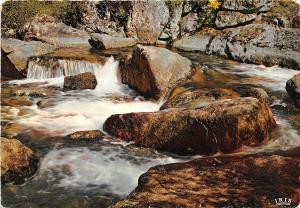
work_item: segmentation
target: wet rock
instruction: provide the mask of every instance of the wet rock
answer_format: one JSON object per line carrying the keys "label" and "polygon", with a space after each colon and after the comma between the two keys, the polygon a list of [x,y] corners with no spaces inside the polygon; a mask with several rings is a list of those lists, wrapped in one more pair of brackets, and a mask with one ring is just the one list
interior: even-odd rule
{"label": "wet rock", "polygon": [[33,113],[34,113],[34,111],[30,109],[26,108],[21,108],[20,110],[19,108],[18,116],[22,116],[27,115]]}
{"label": "wet rock", "polygon": [[162,32],[165,26],[168,22],[169,16],[169,11],[167,6],[164,1],[152,1],[149,0],[145,1],[132,1],[132,9],[131,14],[127,23],[127,30],[126,34],[130,37],[138,38],[139,43],[143,43],[154,44]]}
{"label": "wet rock", "polygon": [[204,207],[267,207],[273,208],[278,207],[273,199],[282,198],[282,195],[288,198],[293,198],[292,206],[297,206],[298,202],[295,196],[296,190],[299,190],[299,157],[266,156],[252,155],[250,156],[226,156],[213,158],[207,158],[199,159],[188,162],[162,165],[151,168],[144,174],[140,176],[138,185],[134,191],[126,199],[119,202],[113,206],[114,208],[145,207],[189,207],[193,208]]}
{"label": "wet rock", "polygon": [[25,178],[29,177],[33,175],[37,169],[38,165],[38,160],[32,150],[27,147],[19,141],[15,139],[8,139],[1,137],[1,182],[4,183],[12,182],[19,183],[23,183]]}
{"label": "wet rock", "polygon": [[9,98],[1,99],[1,105],[4,106],[9,106],[13,107],[22,106],[29,106],[33,105],[33,102],[29,99],[26,97],[12,97],[14,98]]}
{"label": "wet rock", "polygon": [[151,46],[147,46],[137,45],[133,50],[131,58],[127,60],[122,69],[122,81],[145,96],[157,99],[161,98],[167,91],[169,89],[192,74],[191,64],[190,60],[164,48],[155,47]]}
{"label": "wet rock", "polygon": [[294,76],[289,80],[287,81],[286,86],[286,90],[287,92],[294,102],[296,106],[300,107],[300,74],[298,74]]}
{"label": "wet rock", "polygon": [[23,29],[24,33],[24,40],[31,40],[33,39],[42,41],[48,43],[52,44],[58,47],[85,47],[89,48],[90,46],[89,42],[90,36],[87,32],[76,29],[66,25],[63,23],[58,21],[54,18],[48,15],[43,14],[41,15],[37,15],[29,22],[25,24]]}
{"label": "wet rock", "polygon": [[66,136],[66,138],[71,139],[77,141],[85,140],[86,141],[97,140],[102,138],[106,135],[104,133],[99,130],[91,130],[87,131],[78,131],[73,133]]}
{"label": "wet rock", "polygon": [[37,104],[38,108],[42,109],[45,108],[54,107],[56,104],[57,100],[53,99],[44,99],[37,102]]}
{"label": "wet rock", "polygon": [[64,78],[64,89],[70,90],[74,90],[91,89],[95,89],[97,84],[97,81],[95,76],[94,73],[90,72],[87,72],[72,76],[68,76]]}
{"label": "wet rock", "polygon": [[255,14],[244,14],[239,12],[231,11],[219,11],[217,15],[216,21],[215,23],[217,28],[222,28],[235,26],[249,22],[255,19],[258,16]]}
{"label": "wet rock", "polygon": [[136,45],[138,39],[132,38],[115,37],[108,35],[95,33],[91,35],[91,39],[89,41],[91,45],[95,48],[100,49],[104,49],[117,48],[128,47]]}
{"label": "wet rock", "polygon": [[272,130],[276,127],[276,123],[273,117],[272,113],[267,104],[259,102],[256,98],[243,98],[232,100],[218,101],[205,107],[193,109],[175,109],[167,111],[154,112],[150,113],[131,113],[127,114],[113,115],[106,120],[103,127],[105,131],[114,136],[127,141],[134,141],[137,146],[149,147],[161,150],[182,154],[209,154],[219,152],[231,152],[236,150],[243,145],[252,146],[256,146],[270,139]]}
{"label": "wet rock", "polygon": [[19,96],[23,96],[36,97],[34,98],[41,97],[46,97],[47,95],[47,90],[40,88],[26,88],[24,89],[19,89],[14,92],[14,95]]}
{"label": "wet rock", "polygon": [[217,100],[221,100],[239,98],[239,94],[229,89],[221,88],[210,89],[204,88],[198,88],[192,89],[181,87],[183,89],[180,89],[180,87],[176,87],[171,93],[169,97],[165,103],[161,106],[160,110],[163,110],[169,108],[195,108],[205,106],[210,104]]}
{"label": "wet rock", "polygon": [[265,90],[261,88],[244,88],[246,89],[242,89],[240,93],[242,97],[254,97],[261,101],[261,102],[265,102],[269,104],[272,102],[272,98],[270,97],[269,96]]}
{"label": "wet rock", "polygon": [[15,74],[20,76],[23,77],[26,75],[26,71],[28,60],[32,57],[38,56],[50,53],[56,48],[55,46],[37,41],[26,42],[15,39],[6,39],[2,38],[1,43],[2,57],[4,57],[5,62],[1,62],[1,71],[3,75],[7,75],[8,76],[13,75],[13,78]]}
{"label": "wet rock", "polygon": [[[23,132],[25,132],[27,129],[28,128],[23,125],[16,123],[7,122],[5,125],[1,125],[1,136],[5,137],[6,138],[14,138],[16,137]],[[3,121],[4,119],[8,119],[6,114],[5,116],[2,116]]]}

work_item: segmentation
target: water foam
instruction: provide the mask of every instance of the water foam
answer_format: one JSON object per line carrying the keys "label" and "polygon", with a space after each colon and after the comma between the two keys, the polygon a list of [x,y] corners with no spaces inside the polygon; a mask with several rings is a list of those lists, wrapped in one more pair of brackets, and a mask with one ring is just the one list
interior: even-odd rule
{"label": "water foam", "polygon": [[[135,94],[128,86],[121,83],[118,78],[118,61],[115,61],[113,57],[109,57],[103,66],[98,66],[97,69],[92,68],[96,76],[98,84],[95,90],[71,91],[64,93],[59,97],[61,95],[57,95],[54,106],[42,109],[40,109],[35,105],[30,107],[33,113],[27,116],[21,118],[17,121],[24,125],[28,125],[30,128],[41,129],[49,134],[57,136],[64,135],[77,131],[82,130],[101,129],[104,122],[110,115],[135,112],[149,112],[158,111],[160,107],[159,103],[148,101],[142,101],[138,99],[134,99]],[[115,97],[127,97],[129,101],[116,100]]]}
{"label": "water foam", "polygon": [[[224,70],[220,69],[222,72],[227,73],[232,73],[244,76],[251,77],[256,77],[256,80],[251,81],[255,83],[266,87],[272,89],[270,90],[279,91],[285,91],[285,87],[287,80],[288,80],[293,76],[298,73],[299,73],[299,71],[285,68],[282,68],[278,66],[266,67],[262,65],[243,64],[239,64],[232,67],[232,70]],[[261,78],[263,79],[258,79]]]}
{"label": "water foam", "polygon": [[109,194],[116,194],[120,196],[126,196],[136,187],[139,176],[151,167],[162,164],[178,162],[178,160],[165,156],[158,158],[135,156],[130,155],[120,147],[116,146],[103,146],[100,151],[95,151],[85,147],[55,149],[51,151],[45,156],[41,162],[40,172],[43,173],[47,172],[52,180],[56,179],[58,187],[64,187],[87,190],[95,188],[100,189],[102,188],[104,193]]}
{"label": "water foam", "polygon": [[282,68],[278,66],[266,67],[262,65],[257,66],[257,65],[246,64],[242,64],[238,66],[236,66],[237,71],[235,72],[240,75],[245,75],[253,77],[261,77],[266,79],[262,80],[258,79],[258,84],[260,84],[275,91],[285,91],[285,87],[287,80],[288,80],[296,74],[300,72],[299,71],[285,68]]}

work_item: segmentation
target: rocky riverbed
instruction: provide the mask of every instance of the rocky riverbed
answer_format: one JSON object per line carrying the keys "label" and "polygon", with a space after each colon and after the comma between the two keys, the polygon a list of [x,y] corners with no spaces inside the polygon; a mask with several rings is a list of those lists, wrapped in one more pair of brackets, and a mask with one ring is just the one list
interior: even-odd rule
{"label": "rocky riverbed", "polygon": [[286,204],[295,207],[300,203],[299,162],[300,133],[299,26],[299,5],[291,1],[256,0],[246,3],[242,0],[210,0],[201,2],[180,2],[148,1],[126,2],[73,2],[74,10],[68,12],[72,21],[47,14],[37,14],[16,28],[3,30],[1,45],[2,58],[1,65],[1,202],[4,207],[265,207],[278,207],[278,200],[283,199]]}

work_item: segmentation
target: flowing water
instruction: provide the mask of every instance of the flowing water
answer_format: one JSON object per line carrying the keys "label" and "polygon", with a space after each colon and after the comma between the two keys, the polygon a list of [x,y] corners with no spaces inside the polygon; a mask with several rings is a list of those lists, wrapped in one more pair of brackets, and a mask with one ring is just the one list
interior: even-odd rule
{"label": "flowing water", "polygon": [[[130,145],[108,135],[102,140],[97,142],[74,142],[66,140],[63,136],[76,131],[83,130],[102,129],[103,123],[110,115],[115,114],[133,112],[149,112],[158,111],[162,104],[146,100],[128,87],[120,82],[118,76],[118,61],[112,57],[106,57],[104,61],[99,62],[93,61],[47,57],[31,60],[28,66],[28,75],[26,80],[16,80],[2,83],[2,98],[11,99],[3,90],[15,88],[28,89],[26,88],[42,89],[45,96],[35,96],[31,98],[32,105],[12,105],[8,104],[2,106],[2,136],[16,136],[35,151],[41,159],[39,169],[35,176],[22,185],[16,185],[10,184],[2,186],[2,205],[9,207],[107,207],[117,200],[126,196],[136,187],[139,176],[152,166],[190,159],[142,148],[137,148]],[[271,108],[280,127],[276,140],[258,148],[244,149],[245,152],[273,151],[279,149],[288,149],[300,145],[300,112],[288,106],[290,102],[286,97],[285,82],[298,71],[276,67],[269,68],[261,66],[242,64],[213,57],[194,53],[180,53],[191,59],[194,64],[199,65],[206,73],[204,85],[211,87],[226,87],[234,89],[238,87],[247,86],[263,87],[271,96],[277,96]],[[62,90],[64,76],[73,75],[87,71],[94,72],[97,78],[98,85],[95,90],[67,91]],[[104,58],[95,52],[94,56],[99,56],[99,60]],[[115,52],[111,52],[117,57]]]}

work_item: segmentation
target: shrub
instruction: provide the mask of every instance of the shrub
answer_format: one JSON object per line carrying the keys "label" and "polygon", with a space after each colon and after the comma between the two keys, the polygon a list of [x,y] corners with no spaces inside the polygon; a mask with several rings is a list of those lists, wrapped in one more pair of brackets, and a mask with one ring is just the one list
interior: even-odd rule
{"label": "shrub", "polygon": [[72,7],[72,2],[68,1],[43,1],[29,0],[27,1],[8,1],[3,4],[2,9],[2,16],[1,25],[3,29],[8,28],[14,29],[18,29],[23,26],[23,25],[37,14],[48,14],[52,16],[56,17],[62,20],[66,17],[68,13],[75,9],[73,5]]}

